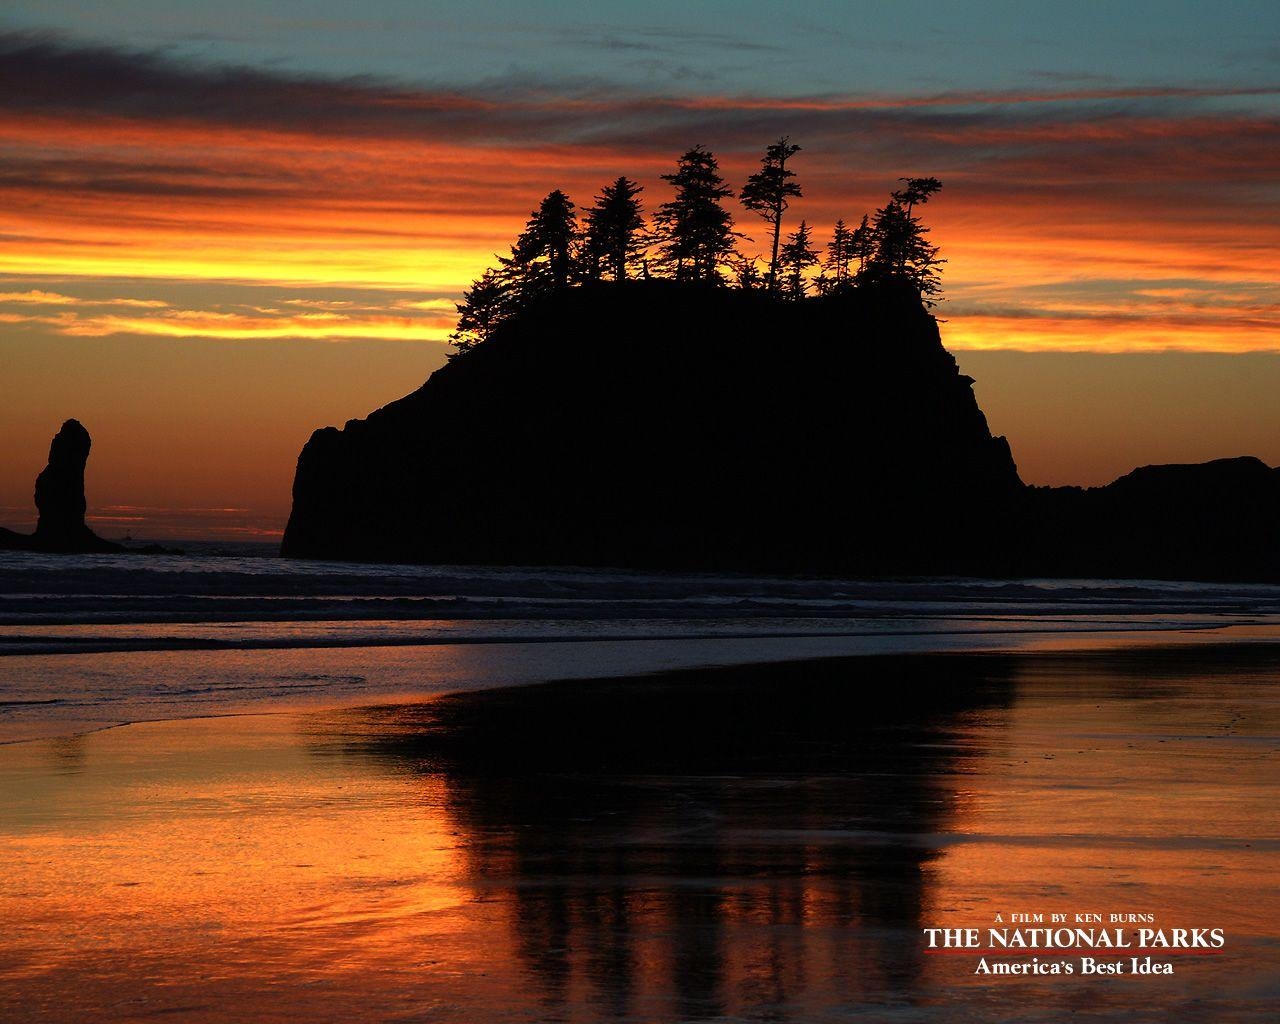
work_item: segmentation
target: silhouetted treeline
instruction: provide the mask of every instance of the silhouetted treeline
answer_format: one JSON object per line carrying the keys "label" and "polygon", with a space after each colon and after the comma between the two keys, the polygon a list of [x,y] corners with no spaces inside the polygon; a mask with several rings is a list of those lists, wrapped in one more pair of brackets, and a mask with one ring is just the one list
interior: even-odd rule
{"label": "silhouetted treeline", "polygon": [[761,216],[769,227],[769,260],[762,270],[758,257],[741,253],[737,244],[747,236],[735,230],[733,215],[725,203],[736,196],[723,177],[714,154],[698,145],[681,155],[674,172],[662,176],[675,193],[647,219],[641,198],[642,185],[622,175],[604,187],[581,218],[573,201],[559,188],[543,198],[509,252],[465,291],[453,340],[462,353],[487,339],[503,323],[537,297],[581,283],[604,280],[621,281],[634,276],[763,291],[784,300],[799,301],[812,292],[823,295],[869,282],[908,281],[931,307],[940,293],[938,250],[915,211],[942,187],[937,178],[904,178],[883,207],[863,217],[855,229],[838,219],[826,246],[817,245],[806,219],[784,236],[782,223],[792,201],[804,196],[795,171],[788,164],[802,149],[784,136],[767,147],[759,170],[751,174],[736,197],[745,209]]}

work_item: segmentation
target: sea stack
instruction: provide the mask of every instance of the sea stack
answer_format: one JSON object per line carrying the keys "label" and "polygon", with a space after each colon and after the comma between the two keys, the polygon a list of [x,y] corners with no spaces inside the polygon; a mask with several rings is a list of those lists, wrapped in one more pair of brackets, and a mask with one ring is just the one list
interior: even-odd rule
{"label": "sea stack", "polygon": [[68,419],[52,440],[47,466],[36,478],[34,500],[40,516],[34,537],[40,545],[54,548],[73,547],[87,536],[94,536],[85,524],[86,502],[84,491],[85,468],[91,447],[91,437],[82,424],[74,419]]}
{"label": "sea stack", "polygon": [[86,525],[85,469],[91,446],[91,438],[85,427],[75,419],[66,420],[51,442],[47,466],[36,478],[34,499],[39,515],[36,531],[31,536],[0,530],[0,547],[61,553],[105,553],[125,550],[120,546],[99,537]]}
{"label": "sea stack", "polygon": [[866,573],[974,572],[991,564],[1022,486],[1006,440],[992,435],[966,377],[940,342],[937,324],[911,288],[882,286],[804,302],[781,302],[767,293],[638,280],[570,289],[533,305],[486,342],[437,370],[420,390],[344,428],[316,431],[300,456],[283,552],[293,557],[450,563],[597,565],[658,569]]}
{"label": "sea stack", "polygon": [[763,292],[637,281],[567,289],[525,309],[485,341],[435,372],[419,390],[359,420],[316,431],[299,457],[282,553],[291,557],[394,562],[609,566],[665,570],[752,571],[872,576],[1094,577],[1280,581],[1280,471],[1250,458],[1141,469],[1103,488],[1025,487],[1005,438],[993,435],[965,376],[941,341],[937,322],[913,289],[888,283],[798,302],[782,302]]}

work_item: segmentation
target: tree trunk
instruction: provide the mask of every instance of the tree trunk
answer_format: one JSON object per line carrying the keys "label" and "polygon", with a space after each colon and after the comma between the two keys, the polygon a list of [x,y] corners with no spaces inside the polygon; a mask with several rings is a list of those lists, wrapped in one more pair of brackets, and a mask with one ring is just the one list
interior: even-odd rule
{"label": "tree trunk", "polygon": [[769,286],[771,291],[778,291],[777,275],[781,217],[783,212],[780,205],[775,208],[773,222],[773,229],[772,250],[769,275]]}

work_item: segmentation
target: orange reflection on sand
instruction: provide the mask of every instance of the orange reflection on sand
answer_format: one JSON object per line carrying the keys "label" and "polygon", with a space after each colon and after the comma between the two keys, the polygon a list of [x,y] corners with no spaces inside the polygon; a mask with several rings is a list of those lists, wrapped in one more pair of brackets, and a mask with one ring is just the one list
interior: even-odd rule
{"label": "orange reflection on sand", "polygon": [[[0,875],[9,880],[4,900],[9,933],[3,964],[6,994],[14,982],[58,1017],[58,998],[142,1009],[131,996],[148,987],[166,993],[198,992],[232,1000],[247,1020],[254,1018],[255,987],[280,983],[359,991],[371,970],[413,973],[447,959],[450,972],[466,972],[468,958],[487,959],[485,947],[467,940],[459,913],[476,895],[463,881],[457,833],[446,812],[442,781],[354,775],[341,760],[320,760],[292,742],[293,719],[269,716],[138,726],[49,745],[28,745],[10,771],[40,779],[18,809],[5,816]],[[84,980],[79,994],[62,990],[69,973]],[[80,769],[105,757],[113,765],[107,772]],[[40,765],[53,749],[60,763]]]}
{"label": "orange reflection on sand", "polygon": [[[1274,822],[1275,653],[1245,648],[874,659],[488,691],[412,705],[162,723],[0,749],[0,870],[7,935],[0,961],[0,1009],[28,1020],[131,1020],[178,1012],[191,1020],[564,1020],[823,1019],[909,1008],[919,1019],[994,1020],[1013,998],[1038,1007],[1088,1005],[1110,1021],[1156,1007],[1165,1019],[1268,1020],[1274,972],[1265,953],[1279,910]],[[1223,927],[1229,943],[1223,956],[1179,964],[1174,979],[1099,986],[1095,978],[982,980],[969,957],[925,955],[923,928],[990,925],[996,913],[1154,913],[1157,927]]]}
{"label": "orange reflection on sand", "polygon": [[[1042,655],[1020,662],[1019,699],[1007,712],[997,743],[973,745],[976,756],[965,773],[951,780],[951,840],[931,864],[925,917],[936,927],[986,927],[1015,913],[1062,913],[1073,926],[1076,914],[1100,914],[1102,923],[1080,922],[1082,927],[1116,927],[1109,915],[1151,914],[1156,928],[1223,928],[1227,949],[1214,964],[1183,966],[1175,989],[1190,999],[1196,985],[1224,975],[1240,978],[1250,960],[1257,961],[1274,930],[1280,879],[1272,805],[1275,770],[1269,748],[1277,726],[1276,708],[1262,696],[1275,682],[1273,670],[1224,672],[1228,658],[1190,649],[1118,658],[1102,651],[1073,656]],[[976,958],[959,956],[932,967],[939,984],[990,983],[971,974]],[[969,731],[978,740],[987,725],[975,722]]]}

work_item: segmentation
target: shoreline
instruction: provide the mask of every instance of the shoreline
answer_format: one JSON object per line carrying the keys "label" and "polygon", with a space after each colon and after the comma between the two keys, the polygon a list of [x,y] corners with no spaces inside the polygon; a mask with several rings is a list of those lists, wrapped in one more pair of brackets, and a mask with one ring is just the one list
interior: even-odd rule
{"label": "shoreline", "polygon": [[[851,663],[866,659],[1027,658],[1081,657],[1125,654],[1134,658],[1158,658],[1182,651],[1214,656],[1227,664],[1263,650],[1280,650],[1280,626],[1233,624],[1221,626],[1151,628],[1142,626],[1104,630],[940,631],[780,635],[687,637],[538,638],[532,641],[502,639],[342,645],[310,645],[212,649],[214,653],[323,652],[334,650],[355,657],[362,651],[440,651],[492,648],[516,654],[525,646],[541,651],[561,644],[571,649],[620,644],[632,650],[648,645],[663,648],[657,665],[632,664],[611,672],[592,672],[601,662],[593,660],[557,675],[554,663],[486,682],[475,678],[484,668],[476,665],[467,685],[441,685],[283,696],[265,694],[207,709],[190,708],[186,713],[59,724],[51,720],[29,723],[39,734],[0,736],[0,749],[141,726],[262,716],[290,716],[378,707],[407,707],[466,695],[538,687],[629,685],[647,679],[660,685],[665,678],[701,672],[766,671],[772,667]],[[710,656],[704,649],[683,660],[669,648],[675,643],[761,641],[770,644],[836,639],[867,641],[862,648],[814,654],[779,650],[764,656]],[[71,660],[78,655],[127,657],[137,653],[164,655],[188,653],[185,648],[24,655],[13,653],[8,658]],[[64,707],[64,698],[0,700],[0,715]],[[937,641],[930,646],[902,642],[922,639]]]}
{"label": "shoreline", "polygon": [[[1171,622],[1164,615],[1165,624],[1133,622],[1110,625],[1093,622],[1068,622],[1049,627],[1031,624],[992,629],[989,624],[1003,621],[997,616],[957,616],[951,621],[987,623],[970,628],[759,630],[737,630],[671,633],[654,632],[632,633],[572,634],[420,635],[361,636],[356,638],[318,636],[294,639],[279,637],[244,638],[223,640],[213,637],[174,637],[106,638],[95,636],[78,637],[69,631],[97,627],[83,624],[52,625],[46,628],[68,630],[67,635],[29,635],[0,633],[0,657],[185,651],[345,649],[387,647],[427,647],[502,644],[676,642],[754,640],[852,639],[936,637],[940,639],[975,636],[994,637],[1052,636],[1204,633],[1233,629],[1256,629],[1274,632],[1280,640],[1280,622]],[[350,626],[354,620],[307,620],[307,626]],[[256,626],[257,622],[228,621],[227,627]],[[386,625],[381,620],[354,621],[363,625]],[[504,621],[490,618],[479,621],[489,624]],[[206,623],[191,623],[197,629],[210,626]],[[1023,621],[1032,622],[1035,618],[1027,615]]]}

